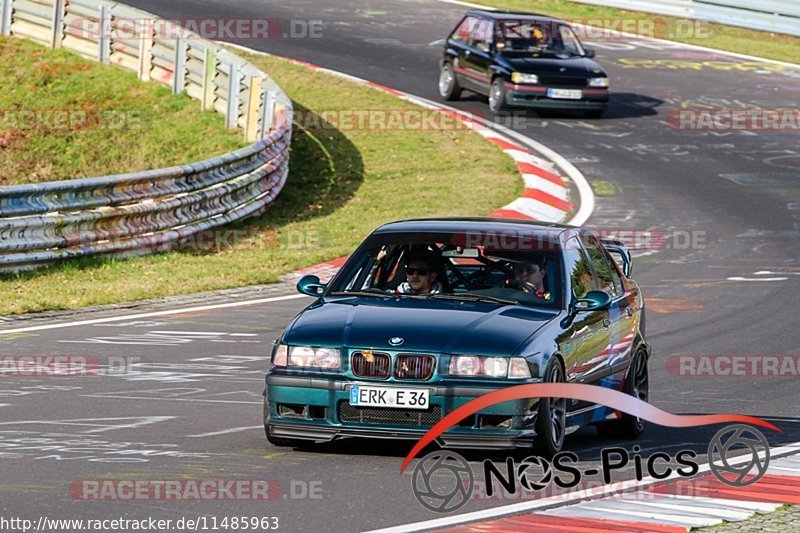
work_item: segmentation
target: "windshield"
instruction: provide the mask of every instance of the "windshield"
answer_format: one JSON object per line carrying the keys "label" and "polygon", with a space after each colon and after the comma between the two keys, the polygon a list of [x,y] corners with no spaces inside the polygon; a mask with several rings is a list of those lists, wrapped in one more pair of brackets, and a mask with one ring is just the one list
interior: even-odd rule
{"label": "windshield", "polygon": [[475,301],[499,305],[522,305],[560,308],[562,297],[562,276],[561,253],[547,240],[532,239],[530,235],[524,240],[517,234],[505,239],[482,236],[478,239],[467,237],[464,233],[430,234],[393,233],[382,235],[373,235],[358,249],[331,283],[328,295],[345,295]]}
{"label": "windshield", "polygon": [[499,20],[496,26],[497,51],[504,55],[524,55],[536,57],[569,57],[585,55],[582,45],[570,26],[560,23],[512,20]]}

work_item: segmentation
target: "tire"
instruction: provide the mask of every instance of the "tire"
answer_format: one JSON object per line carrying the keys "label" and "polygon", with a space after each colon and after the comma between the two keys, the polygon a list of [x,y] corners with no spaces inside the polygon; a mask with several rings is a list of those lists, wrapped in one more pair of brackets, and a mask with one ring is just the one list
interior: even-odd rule
{"label": "tire", "polygon": [[506,101],[506,91],[504,85],[504,81],[502,77],[497,77],[492,82],[489,97],[489,105],[490,109],[493,113],[498,114],[508,110],[508,105]]}
{"label": "tire", "polygon": [[591,119],[598,119],[602,118],[606,110],[605,109],[602,109],[598,110],[593,110],[585,111],[584,113],[584,117]]}
{"label": "tire", "polygon": [[[534,442],[534,449],[542,456],[548,458],[558,453],[563,449],[566,427],[566,399],[546,398],[540,398],[536,422],[536,431],[537,435]],[[552,358],[545,371],[544,382],[550,383],[566,382],[564,369],[560,362],[557,358]]]}
{"label": "tire", "polygon": [[441,97],[448,101],[451,101],[459,99],[463,90],[460,86],[454,72],[451,64],[445,63],[441,69],[439,81],[439,93]]}
{"label": "tire", "polygon": [[[633,360],[624,385],[624,392],[646,402],[649,396],[649,380],[648,359],[643,350],[639,350]],[[598,433],[604,438],[627,439],[633,440],[638,439],[645,429],[646,420],[624,413],[620,419],[604,422],[597,425]]]}

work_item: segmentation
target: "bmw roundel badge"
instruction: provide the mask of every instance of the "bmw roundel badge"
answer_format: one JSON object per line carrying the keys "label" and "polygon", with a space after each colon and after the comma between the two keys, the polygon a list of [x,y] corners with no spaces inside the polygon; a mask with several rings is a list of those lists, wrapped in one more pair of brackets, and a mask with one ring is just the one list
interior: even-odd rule
{"label": "bmw roundel badge", "polygon": [[404,343],[404,339],[400,337],[392,337],[388,341],[391,346],[399,346],[403,344]]}

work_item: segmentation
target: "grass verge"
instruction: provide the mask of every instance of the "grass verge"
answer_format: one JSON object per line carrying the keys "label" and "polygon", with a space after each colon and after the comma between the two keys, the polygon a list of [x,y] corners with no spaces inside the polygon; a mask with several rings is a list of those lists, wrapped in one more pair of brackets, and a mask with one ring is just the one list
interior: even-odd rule
{"label": "grass verge", "polygon": [[[311,127],[311,131],[295,130],[293,141],[289,182],[276,203],[262,216],[235,225],[235,243],[223,236],[226,246],[216,252],[178,251],[126,260],[80,260],[0,280],[0,315],[87,306],[275,282],[283,273],[346,255],[375,227],[389,221],[412,217],[485,215],[521,195],[523,186],[512,160],[477,134],[460,128],[389,127],[393,116],[420,117],[421,108],[379,91],[275,58],[238,53],[272,75],[294,101],[301,124]],[[360,127],[358,119],[346,128],[347,117],[366,110],[376,112],[380,120],[368,122],[367,127]],[[341,119],[340,128],[327,127],[320,117]],[[383,130],[381,117],[389,117]]]}
{"label": "grass verge", "polygon": [[652,21],[654,28],[649,36],[700,46],[794,63],[800,63],[800,38],[786,35],[711,23],[700,26],[702,31],[687,35],[686,26],[680,22],[686,20],[674,17],[631,11],[608,7],[576,3],[566,0],[479,0],[480,4],[501,9],[531,11],[577,22],[585,22],[589,19],[603,19],[608,21],[627,20]]}
{"label": "grass verge", "polygon": [[224,118],[214,112],[200,112],[198,103],[183,95],[172,95],[170,89],[158,84],[140,82],[134,73],[91,62],[65,50],[49,50],[38,44],[20,38],[0,37],[0,185],[63,180],[136,171],[187,163],[234,150],[244,145],[241,133],[224,130]]}

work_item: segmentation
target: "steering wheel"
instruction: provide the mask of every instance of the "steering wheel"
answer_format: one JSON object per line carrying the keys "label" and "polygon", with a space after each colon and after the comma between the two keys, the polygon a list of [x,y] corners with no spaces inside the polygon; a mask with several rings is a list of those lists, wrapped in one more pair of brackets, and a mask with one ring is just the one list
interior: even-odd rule
{"label": "steering wheel", "polygon": [[515,279],[508,281],[506,287],[514,289],[519,290],[527,294],[537,295],[537,289],[531,284],[527,282]]}

